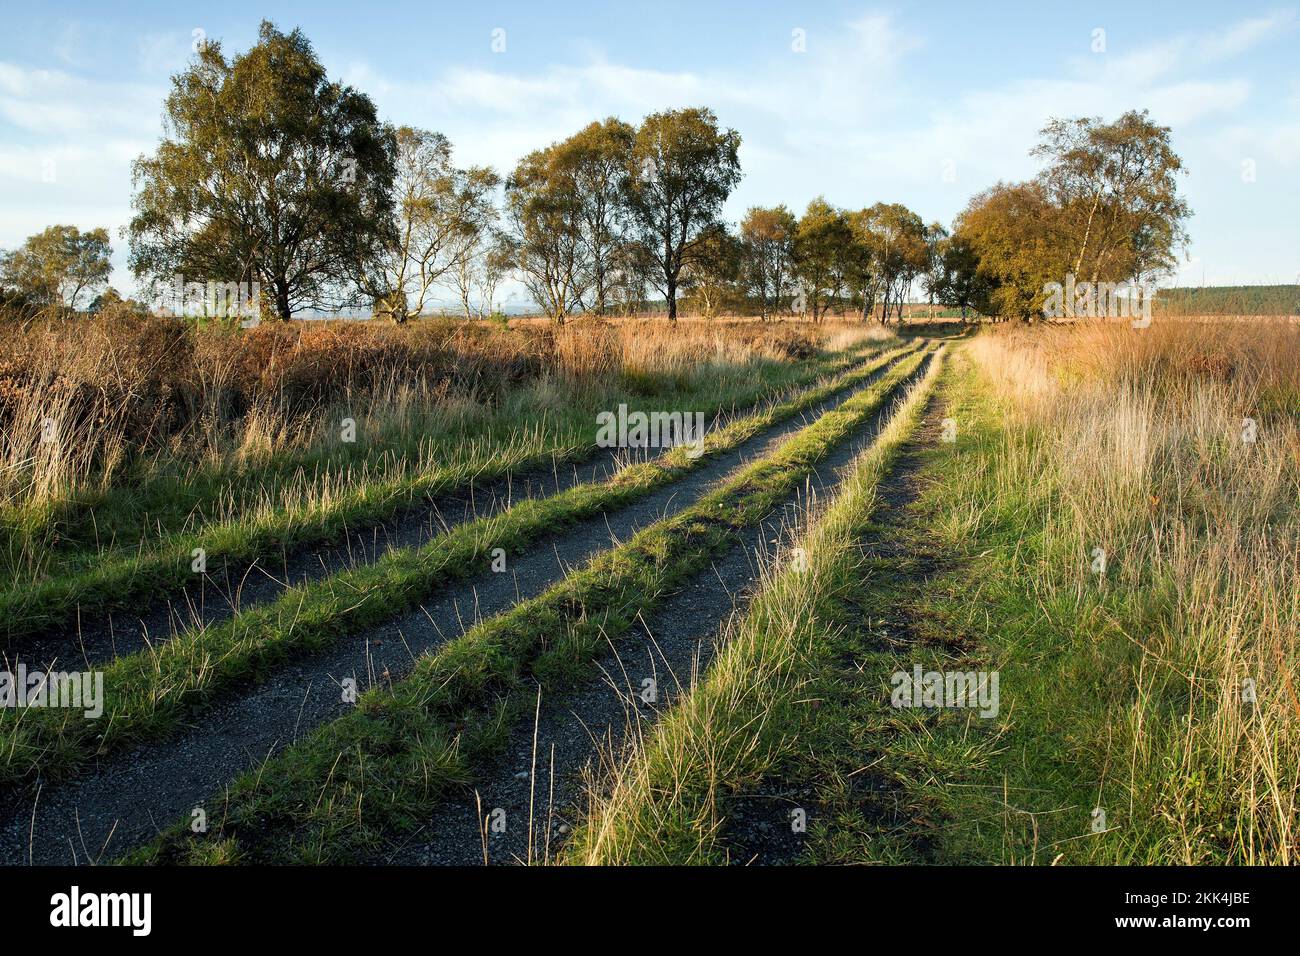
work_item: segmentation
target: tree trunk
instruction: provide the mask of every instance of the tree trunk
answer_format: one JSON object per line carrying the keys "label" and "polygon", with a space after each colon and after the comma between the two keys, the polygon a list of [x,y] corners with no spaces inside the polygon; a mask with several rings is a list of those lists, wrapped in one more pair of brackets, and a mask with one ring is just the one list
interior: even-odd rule
{"label": "tree trunk", "polygon": [[291,319],[291,312],[289,302],[289,291],[287,282],[281,281],[276,281],[276,308],[278,316],[281,320],[288,321]]}
{"label": "tree trunk", "polygon": [[1094,196],[1093,202],[1087,218],[1082,242],[1077,255],[1074,267],[1074,272],[1076,279],[1089,241],[1092,222],[1099,204],[1101,193],[1099,188]]}
{"label": "tree trunk", "polygon": [[667,278],[666,283],[668,318],[674,324],[677,320],[677,312],[676,295],[677,283],[674,278]]}

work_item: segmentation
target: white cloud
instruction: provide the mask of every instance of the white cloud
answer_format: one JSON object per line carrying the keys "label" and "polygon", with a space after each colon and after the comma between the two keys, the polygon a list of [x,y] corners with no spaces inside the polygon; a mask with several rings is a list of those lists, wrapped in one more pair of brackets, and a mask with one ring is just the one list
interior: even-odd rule
{"label": "white cloud", "polygon": [[1221,30],[1185,34],[1148,43],[1129,52],[1120,52],[1115,48],[1126,36],[1121,30],[1112,30],[1108,35],[1109,52],[1075,58],[1072,65],[1079,75],[1088,76],[1100,71],[1107,82],[1143,87],[1173,76],[1195,73],[1237,57],[1292,30],[1297,24],[1296,10],[1285,7],[1266,16],[1241,20]]}
{"label": "white cloud", "polygon": [[1293,29],[1298,23],[1295,9],[1287,8],[1275,11],[1266,16],[1247,19],[1239,22],[1222,32],[1203,33],[1196,37],[1192,44],[1192,54],[1202,63],[1209,63],[1238,56],[1269,40],[1276,39],[1279,34]]}
{"label": "white cloud", "polygon": [[0,192],[5,196],[4,213],[0,220],[0,248],[10,248],[54,222],[86,228],[109,227],[114,247],[114,284],[125,291],[134,287],[126,267],[126,244],[119,239],[119,229],[129,220],[131,188],[130,164],[136,156],[151,149],[160,133],[161,104],[167,88],[128,81],[100,82],[62,70],[34,69],[0,61]]}
{"label": "white cloud", "polygon": [[[1176,144],[1199,183],[1235,176],[1243,156],[1258,159],[1262,175],[1295,168],[1300,151],[1300,83],[1257,91],[1248,78],[1252,54],[1268,42],[1287,42],[1298,22],[1290,8],[1232,22],[1221,30],[1174,35],[1124,49],[1120,31],[1109,32],[1110,53],[1068,59],[1041,76],[983,86],[977,74],[963,78],[963,90],[929,94],[921,76],[926,39],[889,13],[869,12],[836,27],[809,29],[802,54],[783,41],[737,68],[695,63],[684,69],[658,69],[613,62],[598,48],[575,46],[577,61],[518,71],[511,53],[491,58],[489,67],[443,66],[424,76],[389,76],[362,58],[331,66],[347,82],[372,96],[387,119],[441,130],[455,143],[458,161],[509,168],[526,153],[611,113],[632,122],[657,109],[706,104],[743,134],[742,160],[746,176],[729,210],[736,217],[746,204],[785,202],[796,208],[818,193],[847,207],[883,200],[908,202],[927,218],[950,219],[973,193],[1000,179],[1024,179],[1037,168],[1028,153],[1045,121],[1054,116],[1095,115],[1113,117],[1128,109],[1148,107],[1156,121],[1174,127]],[[86,209],[114,224],[129,218],[129,161],[157,141],[166,76],[184,67],[192,39],[181,31],[136,37],[136,80],[99,81],[72,69],[32,69],[0,61],[0,190],[24,196],[0,221],[0,246],[21,238],[38,220],[82,222]],[[1256,96],[1273,94],[1286,113],[1267,126],[1242,119]],[[60,46],[63,61],[76,64],[86,37],[72,30]],[[44,164],[52,155],[59,173],[56,185],[43,182]]]}
{"label": "white cloud", "polygon": [[1250,96],[1250,83],[1241,79],[1232,79],[1219,82],[1188,81],[1151,89],[1142,102],[1151,109],[1152,115],[1165,125],[1181,126],[1194,123],[1214,116],[1228,114],[1244,104]]}
{"label": "white cloud", "polygon": [[162,101],[167,87],[127,82],[100,82],[57,70],[31,69],[0,61],[0,117],[23,132],[56,139],[74,138],[80,143],[99,136],[106,139],[124,136],[140,137],[156,133],[159,129]]}

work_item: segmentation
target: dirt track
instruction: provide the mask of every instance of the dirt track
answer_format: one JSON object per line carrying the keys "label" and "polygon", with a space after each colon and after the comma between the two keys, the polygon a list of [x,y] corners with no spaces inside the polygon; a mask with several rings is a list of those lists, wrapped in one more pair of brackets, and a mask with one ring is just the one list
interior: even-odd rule
{"label": "dirt track", "polygon": [[[471,625],[547,588],[573,567],[657,520],[687,507],[723,476],[775,447],[805,424],[838,405],[892,367],[892,363],[868,380],[819,404],[796,419],[763,432],[683,478],[619,510],[584,521],[508,559],[508,574],[485,574],[449,588],[424,607],[366,633],[348,637],[326,652],[280,669],[243,695],[212,707],[184,734],[110,757],[69,783],[32,789],[6,801],[0,809],[0,863],[78,863],[113,859],[202,804],[210,807],[221,785],[318,725],[347,711],[336,685],[347,675],[364,688],[381,679],[400,679],[417,656],[464,632]],[[772,537],[783,519],[775,516],[719,567],[725,585],[712,591],[707,616],[698,608],[683,617],[716,627],[747,582],[752,544]],[[688,666],[701,630],[688,628],[675,638],[654,633],[673,649],[661,665],[679,673]],[[860,439],[843,444],[818,473],[822,482],[829,480],[836,463],[846,462]]]}

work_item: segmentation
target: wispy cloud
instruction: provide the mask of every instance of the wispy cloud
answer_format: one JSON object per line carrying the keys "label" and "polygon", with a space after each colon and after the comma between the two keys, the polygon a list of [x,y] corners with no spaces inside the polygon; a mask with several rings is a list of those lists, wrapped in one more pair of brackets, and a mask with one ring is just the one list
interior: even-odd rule
{"label": "wispy cloud", "polygon": [[[706,104],[743,133],[742,161],[747,174],[729,210],[737,217],[747,204],[782,202],[797,206],[818,193],[849,207],[882,199],[909,202],[927,218],[951,219],[970,195],[999,179],[1024,178],[1036,168],[1027,153],[1042,125],[1052,116],[1089,115],[1112,117],[1129,108],[1150,108],[1154,120],[1174,126],[1176,142],[1198,184],[1237,177],[1244,157],[1259,162],[1262,183],[1300,158],[1300,77],[1271,77],[1250,69],[1261,54],[1294,41],[1300,22],[1293,7],[1228,21],[1221,29],[1178,32],[1134,45],[1112,31],[1109,52],[1065,58],[989,82],[974,73],[942,91],[920,80],[934,69],[926,57],[944,26],[875,9],[830,25],[809,24],[801,52],[785,36],[736,58],[623,62],[591,39],[571,44],[549,64],[519,59],[512,55],[430,65],[426,72],[392,72],[373,59],[353,54],[330,70],[373,97],[386,119],[441,130],[453,140],[459,161],[509,168],[524,154],[611,113],[633,122],[655,109]],[[182,68],[191,55],[192,36],[180,29],[141,32],[118,46],[119,77],[105,79],[81,65],[95,49],[91,35],[74,24],[56,35],[49,59],[57,68],[0,63],[0,187],[10,196],[0,230],[0,246],[13,242],[37,217],[81,221],[89,209],[120,224],[129,217],[129,161],[157,141],[168,76]],[[49,161],[59,170],[56,184],[45,180]]]}
{"label": "wispy cloud", "polygon": [[1282,39],[1297,27],[1297,15],[1294,8],[1283,8],[1264,16],[1240,20],[1219,30],[1186,33],[1151,41],[1133,50],[1107,52],[1074,58],[1071,65],[1079,76],[1094,76],[1100,71],[1106,82],[1146,87],[1171,78],[1200,72],[1246,54],[1260,45]]}

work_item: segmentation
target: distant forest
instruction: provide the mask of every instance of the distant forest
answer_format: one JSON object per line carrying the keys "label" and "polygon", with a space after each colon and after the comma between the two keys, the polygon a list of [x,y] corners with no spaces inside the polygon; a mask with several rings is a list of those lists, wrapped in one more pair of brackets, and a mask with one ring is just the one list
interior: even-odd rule
{"label": "distant forest", "polygon": [[1155,311],[1173,315],[1300,315],[1300,284],[1276,285],[1197,287],[1177,287],[1158,290]]}

